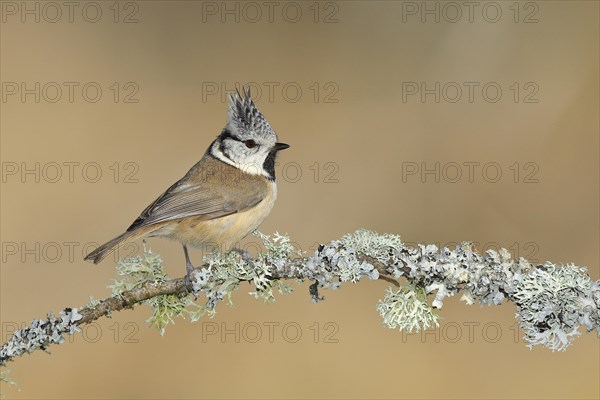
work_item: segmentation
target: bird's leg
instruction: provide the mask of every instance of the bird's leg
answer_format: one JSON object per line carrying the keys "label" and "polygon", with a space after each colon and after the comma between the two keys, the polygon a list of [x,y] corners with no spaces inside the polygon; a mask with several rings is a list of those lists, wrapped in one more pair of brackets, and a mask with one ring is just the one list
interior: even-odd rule
{"label": "bird's leg", "polygon": [[193,288],[192,279],[191,281],[192,275],[192,273],[195,267],[192,264],[189,257],[187,246],[183,243],[183,249],[186,261],[186,275],[184,279],[185,281],[185,285],[189,293],[190,293],[197,299],[198,297],[196,293]]}

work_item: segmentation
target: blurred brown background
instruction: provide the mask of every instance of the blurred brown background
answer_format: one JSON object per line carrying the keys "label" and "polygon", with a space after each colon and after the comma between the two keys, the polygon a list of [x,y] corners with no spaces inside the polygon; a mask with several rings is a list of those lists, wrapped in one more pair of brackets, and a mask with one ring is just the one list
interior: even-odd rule
{"label": "blurred brown background", "polygon": [[[45,3],[3,1],[0,33],[2,97],[1,108],[1,316],[3,341],[21,324],[67,306],[78,306],[110,294],[106,287],[116,275],[111,259],[96,267],[81,260],[89,246],[106,241],[126,228],[146,205],[193,165],[225,124],[225,92],[239,85],[251,85],[259,106],[290,150],[282,153],[278,166],[279,200],[261,229],[263,233],[284,232],[304,250],[360,228],[400,234],[405,242],[446,245],[470,239],[481,250],[503,246],[519,257],[587,266],[593,279],[599,279],[599,7],[596,1],[475,2],[469,7],[460,2],[233,2],[165,1]],[[221,304],[216,317],[195,323],[179,320],[162,336],[145,324],[150,310],[142,306],[99,321],[69,343],[15,361],[10,374],[22,391],[1,385],[7,398],[599,398],[599,339],[584,332],[564,354],[524,347],[511,304],[495,307],[466,306],[456,298],[446,300],[440,331],[409,335],[383,328],[374,304],[385,294],[386,282],[363,282],[324,292],[326,302],[311,304],[306,283],[270,306],[254,300],[243,286],[235,293],[233,309]],[[185,267],[179,244],[151,238],[149,245],[163,256],[170,276],[182,276]],[[191,258],[198,263],[202,255],[195,250]]]}

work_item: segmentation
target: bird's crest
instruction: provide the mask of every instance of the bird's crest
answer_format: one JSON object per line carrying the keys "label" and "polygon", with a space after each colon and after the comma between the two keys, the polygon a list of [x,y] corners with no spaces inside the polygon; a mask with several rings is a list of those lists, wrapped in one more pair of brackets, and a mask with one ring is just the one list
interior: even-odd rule
{"label": "bird's crest", "polygon": [[260,136],[268,137],[272,135],[275,136],[275,133],[266,119],[253,102],[249,88],[243,89],[241,94],[238,89],[229,95],[229,108],[227,126],[226,128],[233,132],[246,131],[250,131]]}

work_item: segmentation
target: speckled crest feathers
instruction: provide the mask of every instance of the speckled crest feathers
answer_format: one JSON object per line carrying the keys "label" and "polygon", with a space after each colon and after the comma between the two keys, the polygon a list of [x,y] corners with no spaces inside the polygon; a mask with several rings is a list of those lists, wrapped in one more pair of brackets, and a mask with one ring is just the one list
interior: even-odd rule
{"label": "speckled crest feathers", "polygon": [[250,131],[262,137],[268,137],[272,136],[276,138],[276,134],[266,119],[256,106],[251,97],[251,93],[249,88],[243,89],[241,94],[236,88],[236,92],[229,95],[229,106],[228,119],[226,128],[233,132],[246,131]]}

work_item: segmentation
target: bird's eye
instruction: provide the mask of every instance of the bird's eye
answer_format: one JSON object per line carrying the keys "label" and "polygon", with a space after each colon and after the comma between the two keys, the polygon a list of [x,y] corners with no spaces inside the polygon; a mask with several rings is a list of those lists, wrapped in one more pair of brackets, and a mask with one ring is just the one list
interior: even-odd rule
{"label": "bird's eye", "polygon": [[255,141],[250,139],[251,140],[248,140],[244,141],[244,145],[245,144],[247,148],[253,148],[257,145]]}

